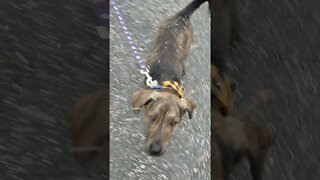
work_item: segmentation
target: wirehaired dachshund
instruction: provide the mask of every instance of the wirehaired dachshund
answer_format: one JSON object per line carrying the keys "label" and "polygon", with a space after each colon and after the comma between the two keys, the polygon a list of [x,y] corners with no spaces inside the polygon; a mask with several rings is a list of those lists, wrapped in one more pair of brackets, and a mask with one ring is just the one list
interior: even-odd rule
{"label": "wirehaired dachshund", "polygon": [[189,118],[192,118],[192,114],[196,106],[194,102],[188,99],[184,98],[180,82],[185,73],[185,69],[184,62],[188,55],[191,45],[193,37],[193,33],[190,18],[191,14],[206,0],[194,0],[181,11],[175,15],[166,19],[161,22],[157,32],[156,40],[152,47],[150,52],[147,57],[147,65],[150,66],[150,76],[162,84],[162,88],[158,89],[153,89],[146,86],[132,95],[132,107],[133,111],[144,110],[144,118],[147,128],[145,147],[146,152],[150,155],[159,156],[164,153],[172,133],[181,122],[183,116],[186,112],[189,114]]}

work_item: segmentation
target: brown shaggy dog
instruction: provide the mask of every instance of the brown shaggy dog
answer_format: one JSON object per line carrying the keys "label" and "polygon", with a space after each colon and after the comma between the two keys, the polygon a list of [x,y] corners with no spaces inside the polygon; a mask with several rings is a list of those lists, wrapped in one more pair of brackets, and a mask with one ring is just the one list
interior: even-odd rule
{"label": "brown shaggy dog", "polygon": [[265,154],[274,142],[272,131],[256,121],[249,120],[245,115],[249,113],[258,103],[261,99],[265,101],[270,97],[265,97],[266,94],[262,93],[258,94],[260,100],[252,99],[255,101],[246,103],[238,113],[234,112],[234,91],[235,85],[231,83],[225,75],[225,59],[229,56],[230,50],[235,42],[239,42],[238,30],[238,20],[236,15],[235,0],[208,0],[210,9],[212,14],[212,29],[211,40],[212,44],[211,57],[211,74],[212,78],[211,91],[211,97],[212,141],[211,143],[213,152],[212,161],[212,167],[213,175],[212,179],[217,180],[227,180],[234,166],[244,157],[248,157],[250,162],[252,176],[256,180],[262,179],[263,166]]}
{"label": "brown shaggy dog", "polygon": [[[212,125],[213,135],[212,133],[213,156],[213,178],[216,179],[227,180],[232,169],[243,157],[248,157],[250,162],[252,176],[254,180],[258,180],[262,179],[264,158],[268,150],[274,142],[274,137],[272,131],[257,121],[253,121],[244,117],[261,101],[265,101],[271,98],[272,95],[265,92],[259,93],[256,97],[252,97],[251,101],[247,102],[238,113],[235,113],[230,111],[234,107],[225,107],[225,103],[222,102],[216,97],[220,95],[215,92],[220,92],[213,82],[212,84],[212,89],[217,91],[213,91],[212,95],[215,103],[211,110]],[[235,86],[229,84],[232,91],[227,91],[223,94],[225,98],[231,98],[228,102],[233,102],[233,93]],[[233,106],[234,103],[228,105]],[[228,108],[228,112],[224,110]],[[221,85],[228,85],[228,83],[224,84]]]}
{"label": "brown shaggy dog", "polygon": [[[184,62],[187,57],[192,41],[193,34],[190,19],[191,14],[206,0],[195,0],[177,14],[162,21],[158,30],[156,40],[147,58],[147,63],[150,67],[150,73],[151,77],[161,83],[167,81],[175,82],[179,85],[182,78],[185,72]],[[143,108],[144,110],[144,119],[147,125],[147,133],[146,137],[145,148],[148,154],[160,156],[164,153],[170,137],[172,133],[181,122],[182,116],[187,111],[191,119],[195,103],[181,96],[175,88],[157,89],[152,89],[146,86],[144,88],[134,93],[132,97],[132,107],[135,112]]]}
{"label": "brown shaggy dog", "polygon": [[92,156],[97,157],[105,164],[109,162],[107,159],[109,155],[108,143],[109,133],[109,128],[107,125],[109,120],[108,117],[108,92],[106,88],[91,93],[84,96],[78,100],[72,108],[69,114],[68,118],[72,132],[74,145],[74,155],[77,162],[84,162],[92,158]]}

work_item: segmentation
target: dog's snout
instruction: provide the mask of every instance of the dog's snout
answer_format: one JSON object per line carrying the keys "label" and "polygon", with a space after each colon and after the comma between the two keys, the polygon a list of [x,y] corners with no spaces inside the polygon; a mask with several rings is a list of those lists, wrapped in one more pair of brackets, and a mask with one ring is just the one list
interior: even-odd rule
{"label": "dog's snout", "polygon": [[151,144],[150,147],[149,152],[150,150],[150,155],[160,155],[162,151],[161,143],[160,140],[157,140]]}

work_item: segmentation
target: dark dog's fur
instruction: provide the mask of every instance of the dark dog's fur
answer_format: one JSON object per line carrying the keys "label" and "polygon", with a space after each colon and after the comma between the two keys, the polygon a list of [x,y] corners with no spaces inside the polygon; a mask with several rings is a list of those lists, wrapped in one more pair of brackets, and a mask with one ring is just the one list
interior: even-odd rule
{"label": "dark dog's fur", "polygon": [[212,16],[211,25],[211,64],[217,67],[219,71],[224,72],[226,71],[225,64],[225,58],[229,57],[231,48],[236,44],[240,42],[239,34],[238,29],[239,31],[239,23],[238,19],[237,10],[235,7],[235,0],[207,0],[209,4],[209,8],[211,12],[211,18]]}
{"label": "dark dog's fur", "polygon": [[[218,99],[215,99],[216,106],[212,106],[211,113],[213,134],[212,143],[214,145],[213,150],[213,163],[214,179],[227,180],[234,165],[242,159],[242,157],[248,157],[250,162],[252,176],[254,180],[261,180],[262,178],[264,158],[269,148],[274,143],[274,139],[272,131],[256,121],[254,121],[244,118],[250,111],[249,106],[252,108],[260,101],[256,99],[268,100],[268,94],[260,93],[257,98],[256,98],[252,98],[253,102],[248,102],[242,108],[241,112],[232,114],[238,114],[239,116],[231,115],[232,111],[227,114],[223,114],[226,112],[221,112],[221,107],[223,106]],[[233,98],[232,94],[227,97]],[[234,84],[232,87],[234,91]]]}
{"label": "dark dog's fur", "polygon": [[[179,83],[185,72],[184,62],[187,57],[192,41],[192,28],[190,18],[191,14],[206,0],[195,0],[177,14],[161,22],[157,34],[156,40],[147,58],[147,64],[151,67],[150,72],[151,76],[160,83],[168,80],[175,81]],[[148,128],[145,145],[146,151],[151,155],[160,155],[164,153],[166,145],[168,144],[170,136],[178,124],[180,124],[182,117],[185,112],[189,112],[189,116],[191,119],[195,104],[191,101],[182,97],[180,100],[175,91],[164,89],[158,91],[149,89],[147,86],[142,89],[134,93],[132,97],[132,106],[133,110],[137,110],[144,108],[145,116],[144,118]]]}
{"label": "dark dog's fur", "polygon": [[75,158],[79,163],[86,162],[94,157],[98,157],[105,165],[108,161],[107,160],[109,154],[109,150],[107,146],[108,142],[109,133],[107,113],[108,99],[108,92],[106,88],[105,88],[86,95],[79,99],[72,108],[69,114],[68,118],[72,132],[74,145],[74,154]]}
{"label": "dark dog's fur", "polygon": [[274,141],[273,135],[271,131],[256,121],[252,121],[248,119],[244,120],[231,116],[224,117],[218,112],[213,112],[212,115],[214,119],[213,124],[214,138],[213,138],[217,145],[215,150],[218,152],[214,152],[214,156],[221,156],[216,158],[214,164],[214,172],[218,173],[214,175],[215,179],[222,179],[227,180],[230,173],[234,165],[243,157],[248,157],[250,162],[251,170],[252,175],[254,180],[258,180],[262,179],[263,165],[265,156],[267,151]]}

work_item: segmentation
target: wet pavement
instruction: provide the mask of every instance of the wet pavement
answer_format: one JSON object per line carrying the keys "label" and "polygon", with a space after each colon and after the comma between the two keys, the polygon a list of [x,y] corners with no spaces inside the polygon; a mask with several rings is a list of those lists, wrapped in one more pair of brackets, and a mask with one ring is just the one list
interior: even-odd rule
{"label": "wet pavement", "polygon": [[[115,16],[115,11],[110,10],[110,126],[110,178],[119,180],[124,179],[138,179],[142,180],[159,179],[210,179],[210,163],[208,155],[210,148],[210,75],[210,16],[207,3],[200,7],[191,18],[194,32],[194,41],[188,58],[186,62],[186,75],[183,80],[184,87],[187,94],[193,91],[195,93],[189,97],[196,102],[197,106],[194,113],[194,117],[191,121],[185,116],[181,125],[176,131],[171,139],[167,152],[162,157],[151,157],[144,152],[144,126],[141,113],[137,114],[131,113],[130,101],[131,95],[140,88],[143,84],[144,77],[139,73],[125,36]],[[190,1],[182,0],[175,1],[169,0],[164,3],[161,1],[150,1],[138,0],[133,3],[122,0],[117,1],[117,3],[127,24],[128,29],[132,32],[134,40],[141,49],[144,58],[147,53],[151,44],[155,37],[155,32],[160,21],[174,14],[183,8]]]}
{"label": "wet pavement", "polygon": [[69,108],[77,99],[85,94],[94,90],[107,80],[108,70],[106,65],[108,56],[107,49],[108,42],[99,38],[95,25],[95,20],[88,2],[72,0],[68,1],[49,1],[45,0],[39,1],[21,1],[1,0],[0,5],[0,116],[0,179],[30,179],[34,180],[41,179],[106,179],[106,168],[93,164],[82,167],[76,164],[72,152],[73,148],[70,130],[66,117]]}

